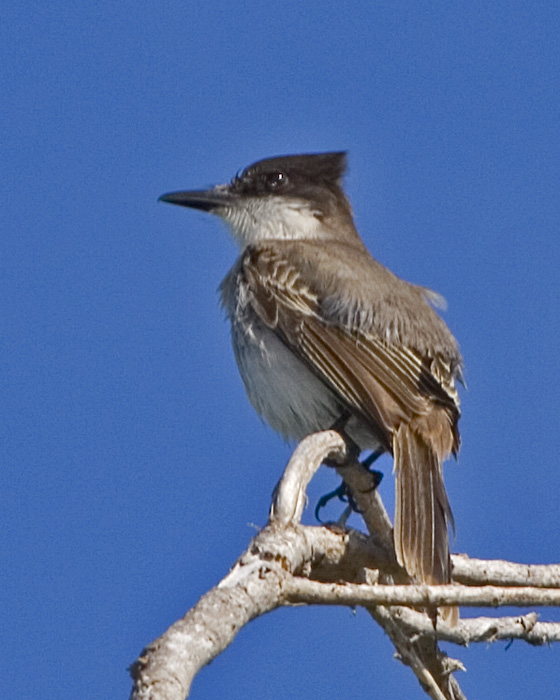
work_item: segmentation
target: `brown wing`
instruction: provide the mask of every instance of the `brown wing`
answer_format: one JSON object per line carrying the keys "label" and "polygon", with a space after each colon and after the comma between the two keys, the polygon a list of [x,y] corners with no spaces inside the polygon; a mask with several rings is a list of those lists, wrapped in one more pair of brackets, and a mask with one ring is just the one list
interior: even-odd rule
{"label": "brown wing", "polygon": [[[422,358],[411,348],[389,345],[377,336],[357,329],[340,327],[321,315],[321,301],[316,292],[303,282],[299,273],[285,258],[271,248],[248,249],[243,262],[242,269],[249,291],[252,307],[266,325],[275,331],[297,356],[307,363],[311,370],[336,393],[349,410],[377,432],[382,431],[388,449],[392,451],[392,432],[403,422],[408,423],[416,417],[429,416],[435,405],[442,406],[452,432],[458,415],[454,396],[448,393],[432,370],[434,359],[426,357]],[[447,450],[458,448],[458,437]]]}

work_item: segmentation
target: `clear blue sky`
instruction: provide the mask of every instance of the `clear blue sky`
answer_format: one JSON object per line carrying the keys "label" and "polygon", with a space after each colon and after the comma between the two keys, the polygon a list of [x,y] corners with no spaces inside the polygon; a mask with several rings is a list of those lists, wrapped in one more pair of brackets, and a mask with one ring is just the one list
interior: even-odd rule
{"label": "clear blue sky", "polygon": [[[3,697],[18,700],[128,697],[127,664],[224,574],[266,518],[271,493],[290,449],[257,419],[246,399],[229,346],[229,332],[217,303],[216,287],[235,258],[235,248],[216,219],[156,202],[162,192],[226,181],[240,168],[263,156],[347,148],[351,164],[347,184],[360,231],[373,254],[402,277],[434,288],[448,299],[445,318],[462,344],[469,390],[463,393],[463,447],[458,464],[447,464],[446,480],[458,527],[454,549],[475,556],[543,563],[560,560],[558,437],[559,430],[560,6],[557,2],[280,2],[54,2],[5,3],[0,31],[2,195],[1,279],[2,363],[0,578]],[[192,698],[355,699],[361,697],[423,698],[412,674],[392,659],[392,647],[364,613],[342,609],[281,610],[248,626],[222,656],[196,678]],[[517,641],[506,651],[505,644],[452,650],[469,669],[460,679],[468,698],[555,697],[560,679],[559,648],[532,649]],[[326,468],[311,487],[311,504],[337,482]],[[386,460],[382,495],[392,509],[393,480]]]}

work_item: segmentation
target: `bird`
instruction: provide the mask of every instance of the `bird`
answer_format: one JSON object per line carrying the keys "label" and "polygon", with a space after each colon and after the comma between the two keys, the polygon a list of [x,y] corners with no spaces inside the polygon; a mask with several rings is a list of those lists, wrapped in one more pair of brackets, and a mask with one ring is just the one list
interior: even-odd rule
{"label": "bird", "polygon": [[[230,322],[233,350],[249,400],[263,419],[286,439],[298,441],[312,433],[343,424],[345,435],[360,449],[391,453],[394,462],[395,492],[394,544],[397,561],[414,580],[423,584],[447,584],[452,580],[448,529],[455,526],[444,483],[442,464],[460,449],[458,384],[463,380],[463,359],[456,339],[435,309],[443,299],[432,290],[402,280],[370,255],[356,228],[351,205],[342,185],[347,167],[347,153],[337,151],[279,156],[260,160],[243,169],[228,183],[201,190],[172,192],[160,196],[160,200],[218,215],[229,228],[240,249],[240,255],[220,285],[221,303]],[[441,614],[453,625],[458,618],[457,608],[445,608]]]}

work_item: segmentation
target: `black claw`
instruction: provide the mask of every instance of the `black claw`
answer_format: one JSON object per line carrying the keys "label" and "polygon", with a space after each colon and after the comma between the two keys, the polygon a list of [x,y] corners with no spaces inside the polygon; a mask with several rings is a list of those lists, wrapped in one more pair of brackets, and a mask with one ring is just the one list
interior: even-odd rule
{"label": "black claw", "polygon": [[316,520],[321,523],[323,522],[319,516],[320,510],[326,506],[328,502],[334,498],[338,498],[341,502],[347,502],[347,490],[343,481],[339,487],[321,497],[318,502],[314,512]]}
{"label": "black claw", "polygon": [[[319,524],[323,522],[319,516],[320,510],[324,508],[333,498],[337,498],[342,502],[347,503],[354,512],[361,513],[352,495],[344,482],[342,482],[339,487],[321,497],[318,502],[314,512],[315,517]],[[370,491],[375,491],[381,482],[383,477],[383,473],[376,470],[371,469],[371,465],[383,454],[383,451],[374,451],[361,463],[369,472],[372,477],[372,485]]]}
{"label": "black claw", "polygon": [[370,491],[374,491],[377,489],[381,482],[383,478],[383,473],[376,470],[369,470],[373,478],[372,482],[372,486],[370,490]]}
{"label": "black claw", "polygon": [[373,480],[372,483],[371,491],[376,490],[383,478],[383,473],[376,470],[371,469],[371,465],[385,452],[381,451],[373,451],[362,463],[362,465],[367,468],[371,475]]}
{"label": "black claw", "polygon": [[338,488],[320,498],[315,510],[315,516],[318,522],[323,523],[319,516],[319,513],[322,508],[326,506],[329,501],[336,497],[342,502],[347,503],[351,510],[357,513],[361,513],[357,505],[357,504],[348,488],[343,481]]}

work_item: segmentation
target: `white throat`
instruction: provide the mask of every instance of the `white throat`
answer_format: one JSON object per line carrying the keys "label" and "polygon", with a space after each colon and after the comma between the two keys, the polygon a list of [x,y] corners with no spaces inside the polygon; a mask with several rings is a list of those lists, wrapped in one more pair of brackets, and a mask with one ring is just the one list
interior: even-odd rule
{"label": "white throat", "polygon": [[221,207],[215,211],[229,226],[235,239],[241,247],[272,239],[315,239],[319,237],[322,224],[318,216],[319,212],[306,200],[274,197],[251,197],[233,207]]}

